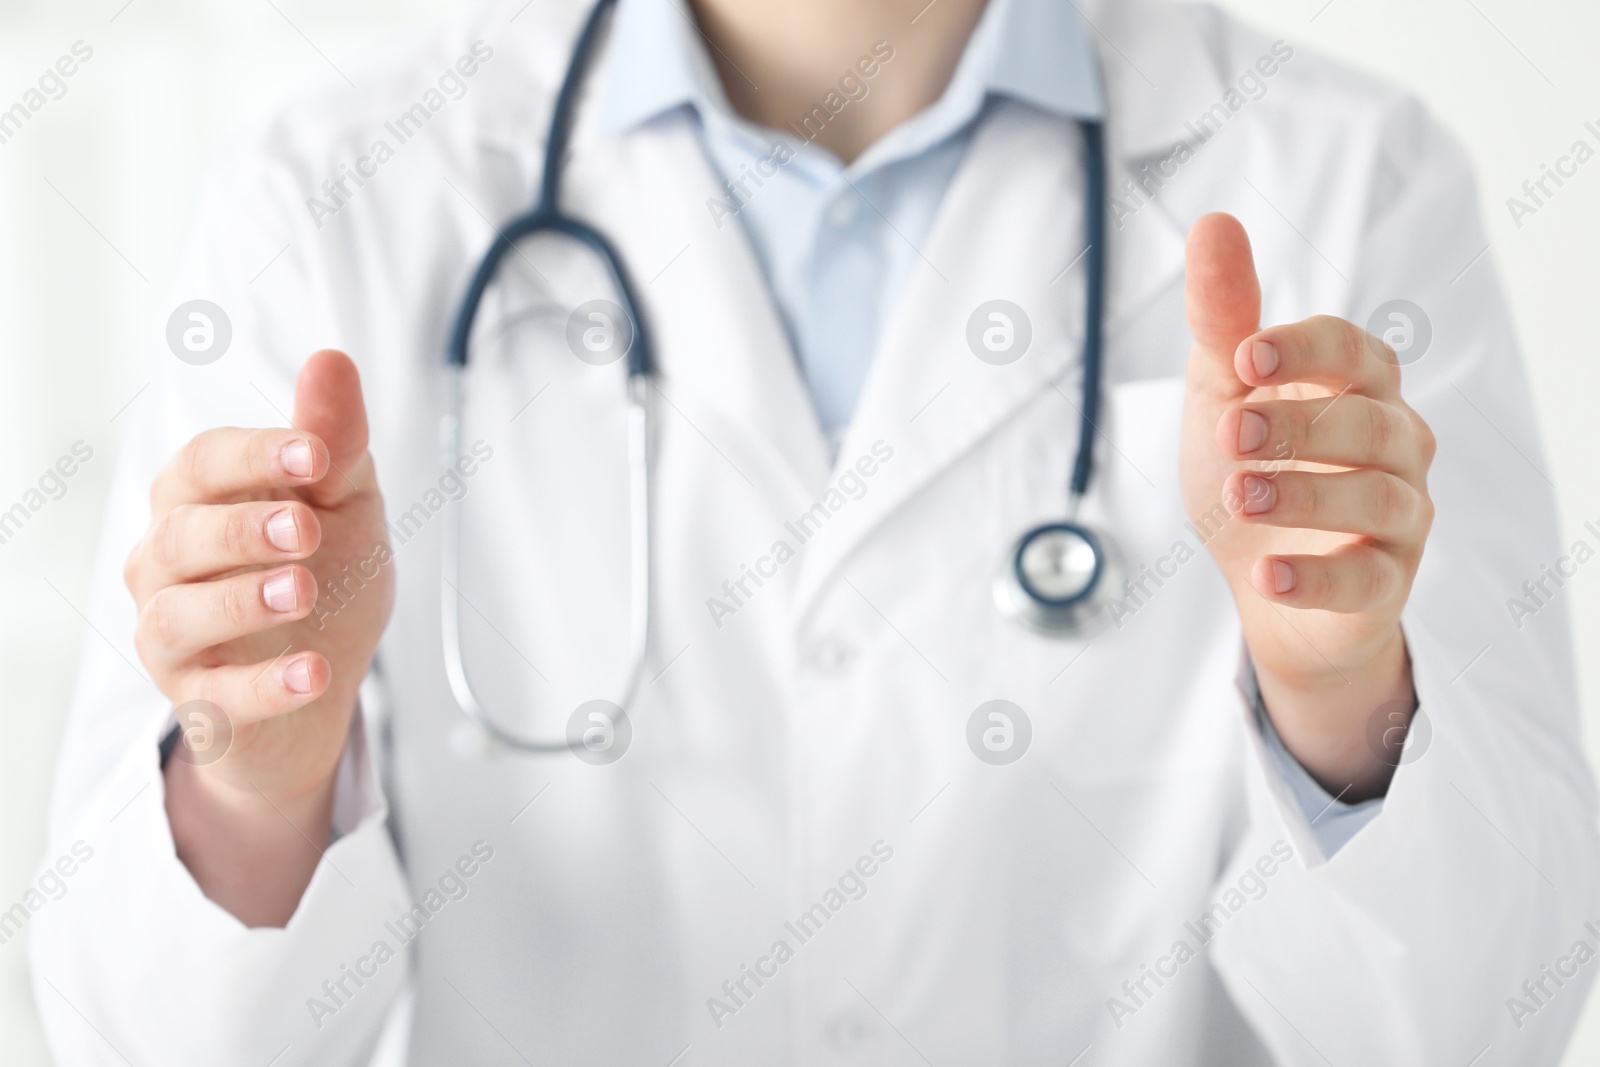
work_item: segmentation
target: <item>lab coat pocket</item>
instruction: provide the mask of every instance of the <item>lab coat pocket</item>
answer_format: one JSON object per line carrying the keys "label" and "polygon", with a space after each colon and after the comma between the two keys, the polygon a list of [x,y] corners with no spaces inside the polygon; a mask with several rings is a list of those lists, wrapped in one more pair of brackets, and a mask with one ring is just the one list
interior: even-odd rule
{"label": "lab coat pocket", "polygon": [[[1007,669],[991,681],[1028,718],[1029,746],[1007,787],[1027,796],[1026,810],[1039,812],[1039,823],[1018,831],[1035,842],[1027,884],[1040,896],[1030,906],[1056,909],[1060,923],[1043,936],[1061,938],[1061,951],[1086,965],[1122,967],[1147,948],[1152,915],[1178,914],[1178,902],[1201,890],[1238,783],[1237,698],[1233,681],[1238,665],[1239,632],[1230,597],[1203,545],[1189,527],[1179,488],[1179,449],[1186,379],[1170,376],[1107,386],[1096,442],[1095,476],[1078,517],[1114,546],[1126,576],[1100,629],[1070,638],[1040,636],[1003,621],[996,622],[995,652]],[[1058,444],[1056,458],[1039,464],[1037,493],[1048,499],[1051,479],[1070,471],[1074,440]],[[1101,876],[1085,877],[1084,857],[1093,855]],[[1017,531],[1040,517],[1018,517]]]}
{"label": "lab coat pocket", "polygon": [[[1178,462],[1185,378],[1172,376],[1107,386],[1098,427],[1094,477],[1078,519],[1101,533],[1119,559],[1124,574],[1100,627],[1089,634],[1049,638],[1001,622],[995,642],[1002,661],[1011,666],[1003,682],[1011,698],[1037,718],[1033,739],[1040,763],[1074,780],[1108,785],[1165,774],[1180,761],[1180,749],[1200,743],[1196,734],[1214,735],[1215,693],[1230,693],[1232,672],[1237,666],[1236,625],[1227,593],[1199,538],[1190,530],[1179,487]],[[1067,476],[1076,441],[1058,444],[1058,460],[1040,465],[1044,481],[1035,491],[1048,498],[1051,478]],[[1019,518],[1017,528],[1048,519],[1037,511]]]}

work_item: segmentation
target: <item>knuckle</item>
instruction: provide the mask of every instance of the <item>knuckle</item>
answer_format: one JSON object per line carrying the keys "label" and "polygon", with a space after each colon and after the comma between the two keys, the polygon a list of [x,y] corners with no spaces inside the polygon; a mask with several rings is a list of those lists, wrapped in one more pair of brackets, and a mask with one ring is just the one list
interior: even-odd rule
{"label": "knuckle", "polygon": [[229,560],[244,561],[254,557],[258,538],[257,527],[252,514],[245,508],[229,508],[218,531],[219,547]]}
{"label": "knuckle", "polygon": [[223,676],[226,668],[213,667],[197,671],[193,680],[193,699],[203,700],[221,707],[225,702],[227,697],[225,680]]}
{"label": "knuckle", "polygon": [[1425,469],[1430,466],[1437,453],[1437,439],[1432,429],[1422,417],[1413,412],[1412,417],[1414,421],[1416,434]]}
{"label": "knuckle", "polygon": [[1360,327],[1351,324],[1350,329],[1360,345],[1362,363],[1370,367],[1374,367],[1379,375],[1385,382],[1398,379],[1399,359],[1395,350],[1388,342]]}
{"label": "knuckle", "polygon": [[278,672],[271,669],[258,671],[248,685],[249,695],[258,706],[270,705],[275,692],[279,685]]}
{"label": "knuckle", "polygon": [[1362,577],[1362,592],[1367,603],[1381,600],[1386,597],[1391,583],[1391,569],[1379,554],[1374,553],[1363,559],[1360,569]]}
{"label": "knuckle", "polygon": [[1364,330],[1343,319],[1331,318],[1332,326],[1342,363],[1342,369],[1353,378],[1371,355],[1370,346],[1372,339]]}
{"label": "knuckle", "polygon": [[1370,604],[1376,598],[1377,584],[1376,569],[1371,559],[1363,555],[1354,555],[1349,558],[1345,571],[1347,576],[1345,584],[1353,600],[1349,606],[1354,607]]}
{"label": "knuckle", "polygon": [[1382,474],[1373,480],[1369,505],[1372,520],[1376,530],[1388,531],[1404,518],[1405,502],[1399,480],[1390,475]]}
{"label": "knuckle", "polygon": [[189,512],[186,505],[174,509],[158,519],[150,531],[149,544],[153,562],[164,571],[171,572],[182,558],[181,527],[184,519]]}
{"label": "knuckle", "polygon": [[219,610],[224,620],[233,628],[242,628],[248,624],[252,614],[252,605],[250,596],[245,592],[246,587],[244,583],[237,581],[223,582],[219,594]]}
{"label": "knuckle", "polygon": [[1306,586],[1309,599],[1316,603],[1326,603],[1332,595],[1335,585],[1332,573],[1325,560],[1320,560],[1307,560],[1302,569],[1306,572]]}
{"label": "knuckle", "polygon": [[1315,430],[1312,416],[1303,403],[1290,401],[1282,409],[1288,415],[1283,421],[1283,437],[1294,452],[1308,447]]}
{"label": "knuckle", "polygon": [[252,481],[270,481],[277,473],[278,456],[282,448],[281,440],[282,432],[274,430],[262,430],[255,433],[246,453],[244,461],[248,468]]}
{"label": "knuckle", "polygon": [[1385,343],[1383,357],[1378,360],[1381,383],[1384,388],[1398,393],[1402,377],[1402,372],[1398,354]]}
{"label": "knuckle", "polygon": [[207,431],[191,438],[184,447],[180,455],[179,463],[185,479],[192,487],[203,487],[206,483],[205,474],[213,446],[214,437]]}
{"label": "knuckle", "polygon": [[1394,365],[1398,360],[1397,354],[1392,346],[1382,338],[1367,331],[1363,330],[1365,345],[1368,351],[1382,362],[1389,365]]}
{"label": "knuckle", "polygon": [[136,597],[143,583],[144,557],[147,550],[147,537],[140,541],[125,559],[122,571],[122,576],[125,587]]}
{"label": "knuckle", "polygon": [[137,631],[147,643],[163,649],[174,647],[177,636],[177,629],[170,592],[164,588],[150,598],[141,612]]}
{"label": "knuckle", "polygon": [[1365,432],[1367,455],[1370,460],[1377,460],[1387,455],[1393,443],[1395,428],[1388,407],[1380,402],[1368,400],[1365,406],[1368,413]]}
{"label": "knuckle", "polygon": [[1321,338],[1336,331],[1339,321],[1333,316],[1322,314],[1317,314],[1308,317],[1300,324],[1303,329],[1303,336],[1314,345],[1318,343]]}
{"label": "knuckle", "polygon": [[284,708],[287,695],[280,671],[275,669],[259,671],[250,685],[250,694],[257,707],[272,714]]}

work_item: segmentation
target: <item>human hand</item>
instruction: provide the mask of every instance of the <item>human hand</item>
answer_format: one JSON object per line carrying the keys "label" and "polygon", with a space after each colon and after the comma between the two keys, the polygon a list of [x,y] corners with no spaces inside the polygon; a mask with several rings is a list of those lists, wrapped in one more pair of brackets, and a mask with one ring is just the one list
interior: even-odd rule
{"label": "human hand", "polygon": [[196,436],[170,461],[151,486],[151,526],[127,560],[124,577],[139,609],[135,647],[159,688],[175,706],[204,700],[232,731],[225,754],[217,760],[180,750],[167,767],[169,811],[185,862],[204,867],[202,836],[225,837],[224,851],[249,842],[251,819],[290,818],[307,838],[326,833],[332,783],[349,731],[358,691],[392,610],[394,584],[386,528],[357,370],[347,355],[322,350],[305,362],[297,382],[292,429],[214,429]]}
{"label": "human hand", "polygon": [[1399,623],[1434,515],[1425,480],[1436,448],[1433,433],[1401,397],[1399,364],[1389,347],[1349,322],[1327,316],[1261,329],[1260,291],[1247,235],[1235,218],[1215,213],[1196,222],[1188,240],[1186,302],[1192,337],[1179,471],[1185,507],[1232,590],[1265,702],[1285,743],[1323,785],[1360,794],[1385,785],[1390,768],[1364,745],[1365,718],[1386,701],[1413,699],[1408,656]]}

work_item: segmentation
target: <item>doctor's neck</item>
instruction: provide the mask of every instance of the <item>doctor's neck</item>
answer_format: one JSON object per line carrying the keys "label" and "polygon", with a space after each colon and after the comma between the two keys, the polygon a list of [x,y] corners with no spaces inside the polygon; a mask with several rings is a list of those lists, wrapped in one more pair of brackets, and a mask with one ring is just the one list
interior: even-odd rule
{"label": "doctor's neck", "polygon": [[712,46],[710,50],[732,107],[750,121],[807,138],[849,163],[892,128],[934,102],[946,87],[983,9],[984,0],[754,0],[692,0],[697,23]]}

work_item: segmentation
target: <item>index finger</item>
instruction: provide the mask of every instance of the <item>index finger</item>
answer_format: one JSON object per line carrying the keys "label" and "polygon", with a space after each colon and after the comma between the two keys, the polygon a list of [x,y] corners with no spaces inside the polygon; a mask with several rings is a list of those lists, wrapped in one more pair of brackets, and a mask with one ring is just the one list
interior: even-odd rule
{"label": "index finger", "polygon": [[221,503],[271,490],[295,488],[316,482],[328,472],[330,461],[327,446],[313,434],[289,428],[243,429],[218,427],[193,437],[168,463],[151,484],[151,515],[159,517],[179,505],[194,503]]}
{"label": "index finger", "polygon": [[1266,328],[1244,339],[1234,351],[1234,370],[1241,380],[1251,387],[1303,383],[1316,384],[1339,392],[1348,390],[1380,400],[1399,396],[1400,375],[1398,361],[1387,345],[1351,322],[1331,316],[1316,316],[1297,323]]}

